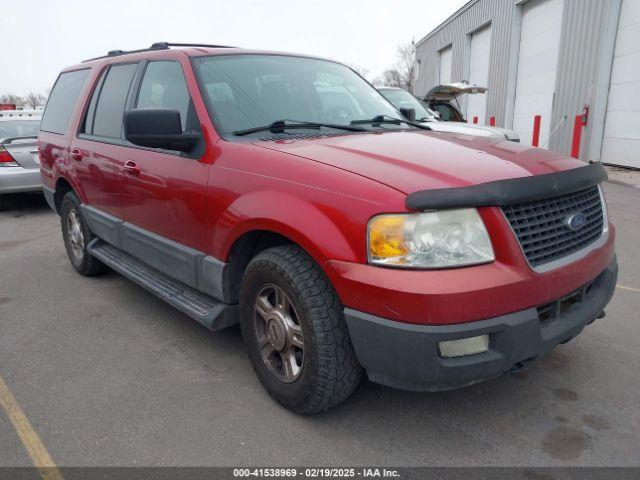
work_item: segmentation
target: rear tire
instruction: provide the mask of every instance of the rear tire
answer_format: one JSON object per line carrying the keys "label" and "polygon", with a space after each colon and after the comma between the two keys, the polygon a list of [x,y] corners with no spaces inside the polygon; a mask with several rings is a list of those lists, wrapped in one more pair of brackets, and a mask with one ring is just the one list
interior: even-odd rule
{"label": "rear tire", "polygon": [[307,414],[324,411],[348,398],[358,386],[362,373],[353,348],[339,298],[324,273],[310,256],[293,244],[268,249],[260,253],[249,263],[242,282],[240,300],[241,328],[244,341],[255,372],[266,390],[275,400],[296,413]]}
{"label": "rear tire", "polygon": [[83,215],[80,203],[76,195],[72,190],[65,194],[60,208],[61,216],[61,225],[62,233],[68,257],[74,269],[84,276],[93,276],[102,273],[107,270],[106,266],[88,252],[87,247],[90,242],[96,237],[91,231]]}

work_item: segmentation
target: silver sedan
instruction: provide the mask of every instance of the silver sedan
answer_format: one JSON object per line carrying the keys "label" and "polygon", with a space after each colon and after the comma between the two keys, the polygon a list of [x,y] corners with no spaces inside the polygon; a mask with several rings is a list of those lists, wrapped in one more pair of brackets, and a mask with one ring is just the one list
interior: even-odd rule
{"label": "silver sedan", "polygon": [[2,208],[3,197],[6,193],[41,191],[41,183],[37,145],[36,140],[40,124],[40,118],[29,117],[25,118],[1,115],[0,120],[0,208]]}

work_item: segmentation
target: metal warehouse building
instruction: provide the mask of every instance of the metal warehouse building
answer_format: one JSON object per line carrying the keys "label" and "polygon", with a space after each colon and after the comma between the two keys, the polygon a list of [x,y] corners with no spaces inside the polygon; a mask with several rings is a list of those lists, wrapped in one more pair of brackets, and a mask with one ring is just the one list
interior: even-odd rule
{"label": "metal warehouse building", "polygon": [[435,85],[464,80],[488,87],[488,93],[461,99],[461,106],[468,119],[477,116],[487,124],[493,115],[497,125],[515,129],[520,133],[522,143],[531,142],[535,115],[541,115],[540,145],[565,154],[570,153],[575,116],[588,111],[585,125],[581,128],[580,159],[640,168],[640,0],[472,0],[415,45],[418,67],[416,94],[424,95]]}

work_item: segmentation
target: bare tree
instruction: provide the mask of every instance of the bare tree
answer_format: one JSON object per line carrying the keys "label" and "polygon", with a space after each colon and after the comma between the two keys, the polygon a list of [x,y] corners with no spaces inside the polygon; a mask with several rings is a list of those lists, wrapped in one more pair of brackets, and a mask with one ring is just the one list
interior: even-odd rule
{"label": "bare tree", "polygon": [[0,103],[7,104],[13,104],[17,106],[21,106],[24,102],[23,98],[17,95],[11,93],[7,93],[0,96]]}
{"label": "bare tree", "polygon": [[46,100],[46,98],[43,94],[39,93],[31,92],[25,97],[25,103],[33,109],[34,109],[39,106],[42,106]]}
{"label": "bare tree", "polygon": [[381,77],[376,79],[374,83],[387,86],[403,88],[413,93],[415,86],[416,65],[415,46],[414,41],[398,46],[397,53],[397,60],[396,65],[392,68],[385,70]]}
{"label": "bare tree", "polygon": [[416,63],[416,57],[414,40],[409,43],[398,46],[398,62],[397,67],[399,71],[406,89],[413,93],[415,85]]}
{"label": "bare tree", "polygon": [[369,74],[369,70],[359,65],[355,64],[349,64],[349,67],[357,73],[364,78],[368,80]]}
{"label": "bare tree", "polygon": [[394,68],[383,71],[382,77],[379,82],[386,86],[403,88],[407,88],[401,73],[397,68]]}

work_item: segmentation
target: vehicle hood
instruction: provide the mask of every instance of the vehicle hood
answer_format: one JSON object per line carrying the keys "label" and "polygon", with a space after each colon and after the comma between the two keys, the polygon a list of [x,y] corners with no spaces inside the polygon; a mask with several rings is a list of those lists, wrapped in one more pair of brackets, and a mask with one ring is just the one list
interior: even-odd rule
{"label": "vehicle hood", "polygon": [[325,164],[368,178],[407,194],[426,189],[468,186],[498,180],[524,177],[556,172],[583,166],[584,162],[542,149],[533,148],[503,139],[482,138],[476,135],[430,131],[401,131],[396,132],[351,134],[309,139],[278,139],[254,142],[255,146],[282,152]]}
{"label": "vehicle hood", "polygon": [[512,141],[520,141],[520,136],[516,131],[503,128],[463,122],[430,121],[422,123],[430,127],[435,131],[439,131],[457,133],[461,133],[486,137],[505,138]]}
{"label": "vehicle hood", "polygon": [[424,100],[428,102],[432,100],[442,100],[449,101],[462,94],[483,94],[487,91],[486,87],[479,86],[475,84],[469,84],[465,82],[458,83],[438,85],[434,87],[425,95]]}
{"label": "vehicle hood", "polygon": [[432,121],[427,122],[422,122],[422,124],[430,127],[433,131],[465,134],[470,135],[474,135],[482,137],[492,137],[504,139],[505,135],[499,132],[484,128],[480,126],[472,124],[468,124],[465,122],[454,122]]}
{"label": "vehicle hood", "polygon": [[492,131],[505,136],[508,140],[516,141],[520,141],[520,137],[519,133],[514,130],[498,127],[482,125],[482,126],[478,125],[478,127],[483,129]]}

